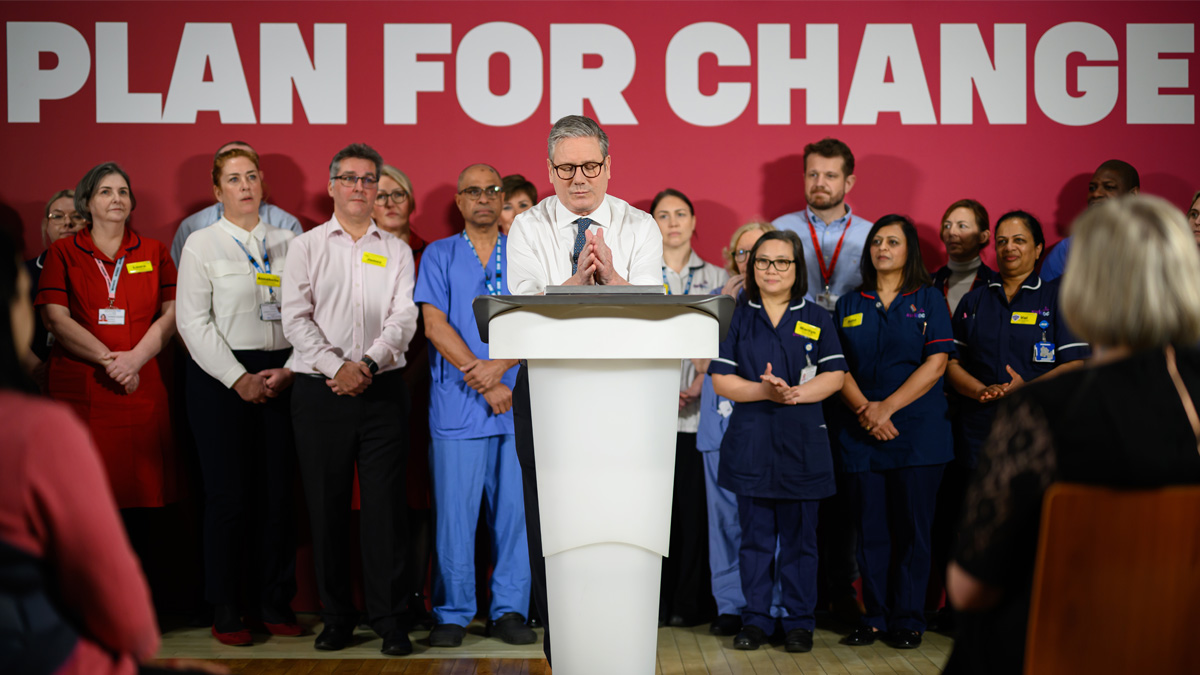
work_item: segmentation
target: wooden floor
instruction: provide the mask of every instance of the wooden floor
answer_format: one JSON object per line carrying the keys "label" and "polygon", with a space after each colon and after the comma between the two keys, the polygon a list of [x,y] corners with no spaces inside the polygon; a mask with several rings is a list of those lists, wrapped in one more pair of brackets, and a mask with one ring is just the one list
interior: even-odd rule
{"label": "wooden floor", "polygon": [[[382,641],[369,630],[359,629],[355,644],[340,652],[317,652],[311,644],[321,625],[312,625],[317,617],[301,617],[302,623],[310,625],[314,633],[300,638],[256,637],[256,644],[249,647],[227,647],[214,641],[207,628],[175,628],[164,632],[160,658],[196,658],[218,660],[236,673],[251,675],[304,675],[320,673],[371,675],[378,673],[402,673],[409,675],[551,675],[543,657],[541,644],[514,646],[483,636],[482,623],[472,624],[462,647],[455,649],[430,648],[426,633],[413,633],[414,655],[401,658],[386,657],[378,652]],[[812,653],[790,655],[779,645],[766,646],[756,651],[733,650],[731,637],[710,636],[707,625],[690,628],[659,628],[656,675],[792,675],[825,674],[868,675],[910,673],[939,674],[948,657],[953,640],[937,633],[927,632],[922,646],[914,650],[895,650],[880,643],[866,647],[847,647],[837,642],[846,632],[838,625],[827,627],[819,622]]]}

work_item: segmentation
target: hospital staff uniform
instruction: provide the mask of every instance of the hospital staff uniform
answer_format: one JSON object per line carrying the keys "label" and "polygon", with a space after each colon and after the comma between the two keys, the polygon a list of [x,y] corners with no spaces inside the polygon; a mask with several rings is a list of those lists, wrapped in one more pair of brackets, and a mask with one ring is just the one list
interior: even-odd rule
{"label": "hospital staff uniform", "polygon": [[[486,515],[493,542],[490,620],[495,620],[509,613],[528,614],[531,581],[522,487],[522,475],[516,452],[512,411],[496,416],[483,396],[465,383],[464,374],[435,349],[430,351],[431,384],[429,418],[431,441],[429,456],[432,479],[435,531],[436,569],[433,592],[433,611],[437,624],[469,625],[475,614],[475,541],[481,496],[486,501]],[[432,243],[426,248],[414,296],[414,302],[431,305],[442,312],[476,358],[488,359],[488,345],[481,340],[471,304],[476,296],[508,294],[506,249],[508,237],[500,233],[491,255],[482,261],[464,232]],[[511,389],[516,385],[516,366],[504,373],[500,382]]]}
{"label": "hospital staff uniform", "polygon": [[711,574],[711,587],[719,615],[741,615],[745,605],[738,565],[738,554],[741,532],[738,520],[737,495],[718,485],[720,446],[734,408],[734,402],[715,393],[710,375],[706,375],[701,393],[699,418],[696,445],[702,459],[703,465],[708,522],[708,555]]}
{"label": "hospital staff uniform", "polygon": [[[101,454],[119,508],[162,506],[176,501],[180,487],[165,384],[157,357],[151,359],[139,370],[139,387],[131,394],[109,377],[103,366],[86,361],[56,342],[50,354],[48,391],[51,397],[70,404],[89,428]],[[175,300],[176,270],[164,244],[142,236],[127,225],[115,260],[98,250],[87,229],[52,243],[40,279],[36,304],[67,306],[74,321],[94,335],[111,351],[133,350],[160,314],[164,303]],[[108,279],[118,275],[111,307],[125,312],[118,323],[110,312],[102,322],[102,310],[110,306]]]}
{"label": "hospital staff uniform", "polygon": [[[938,486],[944,465],[953,458],[952,436],[941,377],[932,388],[889,418],[899,435],[890,441],[879,441],[862,428],[853,412],[841,404],[837,426],[838,468],[846,474],[858,532],[858,560],[862,581],[866,624],[879,630],[924,632],[924,596],[930,570],[930,534]],[[899,295],[886,307],[875,292],[860,291],[840,297],[834,317],[852,376],[868,401],[882,401],[899,389],[930,356],[955,352],[949,314],[942,292],[930,286]]]}
{"label": "hospital staff uniform", "polygon": [[[746,605],[742,622],[773,634],[775,622],[770,613],[773,577],[782,580],[783,630],[813,629],[817,586],[816,522],[819,500],[834,494],[835,487],[830,446],[821,403],[785,405],[766,400],[736,404],[720,450],[719,485],[737,494],[742,537],[739,560]],[[736,307],[727,336],[710,366],[710,374],[735,375],[757,383],[770,362],[773,373],[793,387],[820,373],[846,370],[845,361],[830,314],[806,299],[788,308],[774,326],[762,305],[747,299]]]}

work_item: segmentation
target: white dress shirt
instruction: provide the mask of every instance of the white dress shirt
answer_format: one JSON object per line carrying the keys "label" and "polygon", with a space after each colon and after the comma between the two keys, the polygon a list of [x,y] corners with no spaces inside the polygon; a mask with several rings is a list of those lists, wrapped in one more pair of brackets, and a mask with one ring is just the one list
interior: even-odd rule
{"label": "white dress shirt", "polygon": [[[295,233],[268,225],[261,221],[249,232],[222,217],[211,227],[198,231],[188,238],[180,256],[176,298],[176,319],[179,332],[192,357],[204,371],[229,388],[247,371],[233,355],[232,350],[277,350],[290,348],[280,321],[266,321],[260,318],[260,305],[271,302],[271,287],[256,284],[256,271],[246,252],[263,268],[263,250],[267,251],[271,274],[282,275],[289,245],[295,237]],[[276,303],[282,296],[281,288],[274,288]],[[237,242],[245,246],[245,253]]]}
{"label": "white dress shirt", "polygon": [[363,236],[355,242],[336,217],[296,238],[292,243],[283,280],[283,330],[294,349],[294,372],[333,378],[345,361],[359,361],[365,354],[377,363],[381,373],[404,366],[404,354],[416,330],[418,310],[413,301],[415,273],[412,251],[404,241],[380,229],[372,222]]}
{"label": "white dress shirt", "polygon": [[[575,220],[580,217],[566,209],[556,196],[551,196],[516,217],[508,239],[508,282],[511,292],[516,295],[534,295],[544,292],[546,286],[562,284],[572,276],[571,259],[578,230]],[[603,228],[605,242],[611,250],[614,270],[629,283],[635,285],[661,285],[662,235],[652,216],[611,195],[606,195],[598,209],[586,217],[593,221],[588,230],[594,234]]]}

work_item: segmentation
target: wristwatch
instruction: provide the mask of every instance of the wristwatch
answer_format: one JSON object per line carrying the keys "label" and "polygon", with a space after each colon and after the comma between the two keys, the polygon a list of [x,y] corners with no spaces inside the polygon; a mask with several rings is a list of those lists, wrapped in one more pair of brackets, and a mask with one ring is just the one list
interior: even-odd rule
{"label": "wristwatch", "polygon": [[360,360],[367,366],[369,370],[372,375],[376,374],[379,368],[378,364],[369,356],[365,356]]}

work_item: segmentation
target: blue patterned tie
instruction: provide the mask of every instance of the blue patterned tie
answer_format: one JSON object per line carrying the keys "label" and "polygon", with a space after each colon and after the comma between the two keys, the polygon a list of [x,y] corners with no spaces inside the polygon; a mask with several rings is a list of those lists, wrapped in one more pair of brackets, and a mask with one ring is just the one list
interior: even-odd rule
{"label": "blue patterned tie", "polygon": [[590,218],[582,217],[572,222],[578,225],[578,232],[574,242],[574,246],[572,256],[572,275],[577,273],[578,260],[586,241],[585,234],[588,228],[593,222]]}

